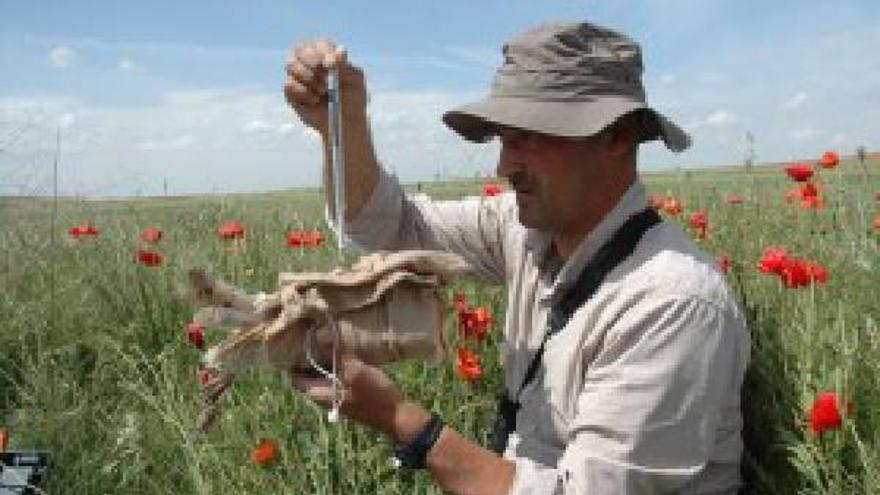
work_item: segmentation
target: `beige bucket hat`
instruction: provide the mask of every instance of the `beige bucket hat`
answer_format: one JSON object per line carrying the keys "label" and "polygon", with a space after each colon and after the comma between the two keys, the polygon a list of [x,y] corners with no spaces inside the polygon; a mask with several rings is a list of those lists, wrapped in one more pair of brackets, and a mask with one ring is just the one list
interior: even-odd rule
{"label": "beige bucket hat", "polygon": [[645,110],[647,115],[642,130],[642,142],[661,138],[669,149],[678,152],[690,146],[690,138],[682,129],[660,113],[648,106],[641,80],[643,68],[640,46],[634,40],[613,30],[591,23],[545,23],[509,41],[503,48],[504,62],[496,74],[488,98],[447,111],[443,116],[444,123],[467,140],[483,142],[491,138],[497,125],[501,125],[566,137],[584,137],[594,135],[625,114],[638,110]]}

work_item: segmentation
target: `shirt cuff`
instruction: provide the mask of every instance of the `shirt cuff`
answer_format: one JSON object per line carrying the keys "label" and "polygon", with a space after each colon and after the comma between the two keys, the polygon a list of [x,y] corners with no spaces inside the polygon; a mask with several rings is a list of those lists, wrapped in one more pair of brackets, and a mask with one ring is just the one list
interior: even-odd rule
{"label": "shirt cuff", "polygon": [[550,495],[562,493],[562,482],[556,469],[539,464],[527,458],[517,457],[515,460],[516,467],[513,482],[507,495]]}

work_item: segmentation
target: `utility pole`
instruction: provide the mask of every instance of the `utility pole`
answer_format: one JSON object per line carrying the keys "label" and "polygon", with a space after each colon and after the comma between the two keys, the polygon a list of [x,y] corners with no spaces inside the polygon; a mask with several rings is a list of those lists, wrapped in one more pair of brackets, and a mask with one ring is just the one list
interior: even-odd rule
{"label": "utility pole", "polygon": [[754,148],[754,136],[751,131],[747,130],[745,136],[746,144],[744,162],[746,171],[750,171],[754,164],[755,155]]}
{"label": "utility pole", "polygon": [[57,319],[56,290],[56,277],[55,264],[57,256],[56,249],[56,234],[58,218],[58,172],[61,148],[61,125],[58,125],[56,132],[56,145],[55,154],[53,162],[53,200],[50,224],[50,272],[49,276],[50,288],[50,330],[54,333],[55,328],[54,326]]}

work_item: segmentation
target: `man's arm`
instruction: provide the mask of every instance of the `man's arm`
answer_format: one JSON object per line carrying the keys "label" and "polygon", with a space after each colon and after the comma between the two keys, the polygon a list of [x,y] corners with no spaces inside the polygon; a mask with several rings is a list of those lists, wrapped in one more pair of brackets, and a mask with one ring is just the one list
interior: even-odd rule
{"label": "man's arm", "polygon": [[364,75],[361,69],[348,63],[344,49],[331,42],[322,40],[303,43],[296,46],[289,57],[286,66],[287,77],[284,88],[285,98],[304,123],[319,133],[322,139],[324,155],[324,182],[328,205],[332,216],[335,211],[332,151],[329,133],[327,95],[327,73],[332,68],[339,68],[342,109],[342,138],[345,167],[346,217],[351,218],[356,216],[372,194],[379,177],[379,171],[367,114],[367,93]]}
{"label": "man's arm", "polygon": [[367,110],[367,91],[363,72],[347,61],[344,51],[330,41],[313,41],[298,45],[291,54],[286,65],[287,78],[284,89],[286,99],[303,122],[321,134],[324,154],[324,182],[331,219],[335,210],[333,190],[332,151],[328,128],[327,75],[329,67],[339,67],[342,110],[342,134],[346,176],[346,235],[357,244],[369,250],[428,249],[452,251],[464,257],[479,276],[497,282],[503,280],[505,263],[502,243],[505,229],[505,207],[499,197],[484,201],[450,201],[436,202],[406,197],[396,180],[380,169],[374,147]]}
{"label": "man's arm", "polygon": [[[413,440],[429,421],[431,415],[423,407],[406,399],[390,379],[380,370],[351,357],[345,357],[342,366],[342,381],[345,386],[341,411],[346,417],[382,432],[392,443],[407,443]],[[427,468],[439,486],[448,492],[458,495],[507,495],[514,478],[515,464],[463,437],[449,426],[445,426],[427,456],[426,461]],[[332,385],[326,378],[305,374],[292,373],[291,377],[295,387],[316,403],[325,407],[331,406],[334,391]]]}

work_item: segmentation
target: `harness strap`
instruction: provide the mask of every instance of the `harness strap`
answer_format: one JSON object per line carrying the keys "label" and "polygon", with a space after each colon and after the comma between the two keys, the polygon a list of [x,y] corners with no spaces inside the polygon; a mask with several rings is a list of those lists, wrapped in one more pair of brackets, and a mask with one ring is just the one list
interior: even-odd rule
{"label": "harness strap", "polygon": [[498,415],[493,431],[493,451],[500,453],[506,448],[507,439],[516,426],[516,414],[521,406],[519,399],[523,391],[535,378],[542,363],[542,359],[547,341],[567,324],[576,310],[588,301],[596,292],[607,274],[632,254],[645,232],[662,220],[653,208],[646,209],[630,217],[600,249],[580,273],[576,282],[559,302],[552,307],[547,319],[545,333],[540,345],[530,363],[520,387],[513,400],[506,391],[499,399]]}

